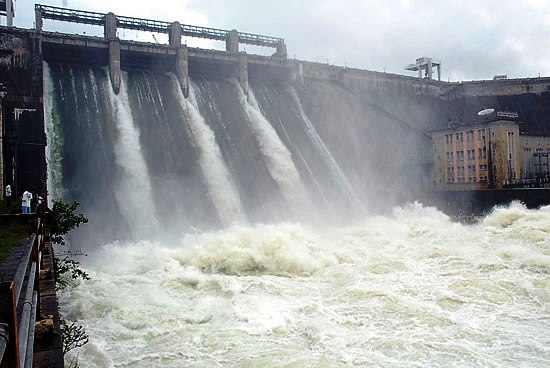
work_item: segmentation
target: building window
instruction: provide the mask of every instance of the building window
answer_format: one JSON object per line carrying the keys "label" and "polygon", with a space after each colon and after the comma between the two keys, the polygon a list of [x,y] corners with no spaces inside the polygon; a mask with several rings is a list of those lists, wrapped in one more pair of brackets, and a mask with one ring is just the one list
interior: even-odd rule
{"label": "building window", "polygon": [[479,157],[481,159],[485,159],[486,157],[486,148],[485,146],[482,148],[478,149]]}
{"label": "building window", "polygon": [[485,129],[480,129],[476,132],[478,132],[478,140],[483,140],[481,139],[485,138]]}

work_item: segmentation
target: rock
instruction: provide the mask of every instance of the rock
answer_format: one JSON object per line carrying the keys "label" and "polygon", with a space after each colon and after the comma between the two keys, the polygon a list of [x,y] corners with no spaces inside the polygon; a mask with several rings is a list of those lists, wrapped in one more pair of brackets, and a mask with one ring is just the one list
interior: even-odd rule
{"label": "rock", "polygon": [[53,336],[54,330],[54,326],[53,319],[51,318],[47,318],[42,320],[35,323],[35,339],[39,340]]}

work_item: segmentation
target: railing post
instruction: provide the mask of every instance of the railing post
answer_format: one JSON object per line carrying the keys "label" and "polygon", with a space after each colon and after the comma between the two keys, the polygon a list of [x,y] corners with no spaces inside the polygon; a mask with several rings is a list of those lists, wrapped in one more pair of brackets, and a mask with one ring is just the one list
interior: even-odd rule
{"label": "railing post", "polygon": [[[43,222],[41,218],[42,217],[38,217],[36,232],[36,244],[33,255],[33,260],[36,265],[36,276],[34,280],[34,289],[40,296],[40,279],[41,263],[43,243],[44,240],[42,235],[43,231]],[[39,308],[40,298],[38,298],[37,304],[37,310],[41,310]]]}

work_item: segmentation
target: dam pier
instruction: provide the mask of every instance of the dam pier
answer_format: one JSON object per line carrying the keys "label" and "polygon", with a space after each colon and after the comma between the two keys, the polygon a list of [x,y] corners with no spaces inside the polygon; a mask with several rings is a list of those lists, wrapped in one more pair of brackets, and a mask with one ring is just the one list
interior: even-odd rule
{"label": "dam pier", "polygon": [[[108,65],[113,89],[117,95],[120,88],[121,65],[131,67],[150,68],[154,70],[168,69],[176,74],[184,94],[188,97],[188,87],[189,63],[211,64],[209,67],[215,70],[224,69],[228,74],[237,78],[244,91],[248,92],[248,64],[277,66],[283,64],[287,58],[286,46],[283,39],[274,37],[205,27],[183,25],[176,21],[171,23],[145,19],[117,16],[112,13],[105,14],[47,6],[37,4],[35,8],[35,31],[41,34],[41,43],[46,60],[52,57],[67,61],[81,62],[93,54],[93,58],[99,65]],[[104,30],[104,38],[79,37],[72,35],[42,32],[43,19],[102,26]],[[154,44],[120,40],[117,36],[118,29],[124,29],[169,34],[169,45]],[[193,37],[226,42],[226,52],[189,48],[181,43],[182,37]],[[275,52],[271,57],[254,57],[249,60],[248,55],[239,51],[240,44],[274,48]],[[68,55],[82,55],[84,59],[73,59]]]}

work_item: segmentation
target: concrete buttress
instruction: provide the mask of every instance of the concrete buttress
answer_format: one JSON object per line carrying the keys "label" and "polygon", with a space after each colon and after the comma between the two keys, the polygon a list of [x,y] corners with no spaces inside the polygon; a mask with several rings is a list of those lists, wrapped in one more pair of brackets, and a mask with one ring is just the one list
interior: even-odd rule
{"label": "concrete buttress", "polygon": [[189,94],[188,67],[188,53],[187,46],[181,44],[182,31],[181,24],[176,21],[171,23],[169,31],[169,45],[176,49],[175,72],[184,96],[187,98]]}
{"label": "concrete buttress", "polygon": [[113,90],[117,96],[120,90],[121,76],[120,47],[120,41],[116,35],[117,29],[117,21],[116,16],[112,13],[107,13],[105,17],[105,21],[104,36],[108,40],[109,44],[109,68],[110,78]]}
{"label": "concrete buttress", "polygon": [[238,59],[238,79],[241,87],[245,95],[248,97],[249,88],[248,79],[248,57],[246,53],[240,53]]}
{"label": "concrete buttress", "polygon": [[189,90],[188,67],[188,53],[187,46],[181,46],[177,49],[176,60],[176,75],[183,93],[184,97],[187,98],[189,94]]}

